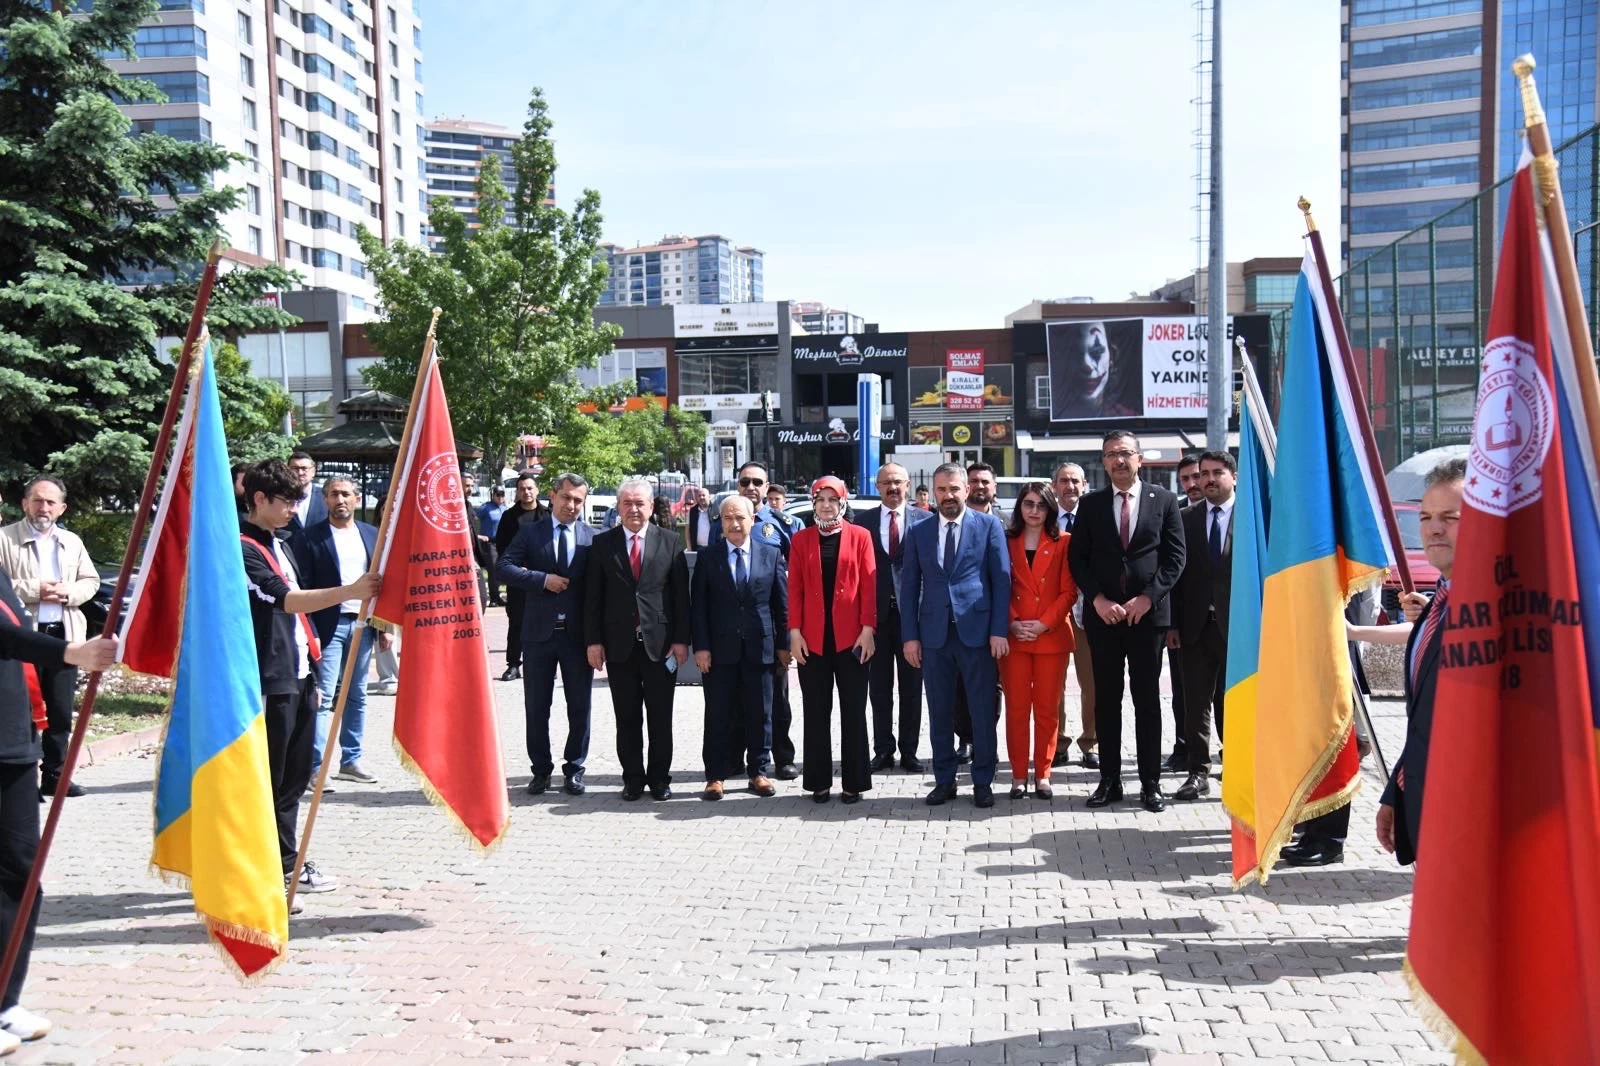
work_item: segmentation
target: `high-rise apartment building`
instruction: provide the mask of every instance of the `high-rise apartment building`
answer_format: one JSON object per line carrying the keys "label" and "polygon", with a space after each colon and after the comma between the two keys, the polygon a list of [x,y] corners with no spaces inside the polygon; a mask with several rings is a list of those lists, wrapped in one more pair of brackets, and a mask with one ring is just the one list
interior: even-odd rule
{"label": "high-rise apartment building", "polygon": [[830,307],[818,301],[790,301],[789,305],[793,323],[807,334],[818,335],[859,333],[864,330],[865,322],[861,315]]}
{"label": "high-rise apartment building", "polygon": [[[426,124],[425,131],[426,194],[429,201],[440,196],[447,198],[455,209],[466,216],[469,226],[477,226],[477,182],[485,165],[497,165],[508,193],[515,192],[517,180],[511,157],[511,147],[518,135],[504,126],[460,118],[440,118]],[[429,231],[428,238],[437,251],[437,239]],[[508,203],[506,222],[513,221]]]}
{"label": "high-rise apartment building", "polygon": [[[361,223],[387,241],[421,242],[426,218],[420,0],[161,0],[159,12],[135,32],[137,62],[108,56],[118,71],[154,81],[168,97],[168,103],[124,105],[137,130],[212,141],[246,157],[213,180],[245,191],[239,207],[222,218],[233,258],[248,263],[277,263],[300,272],[306,286],[347,293],[358,313],[374,311],[376,293],[355,237]],[[78,9],[88,10],[93,0],[79,0]]]}
{"label": "high-rise apartment building", "polygon": [[610,266],[610,275],[599,306],[657,306],[683,304],[714,304],[763,302],[763,251],[752,247],[735,247],[719,235],[692,237],[668,235],[655,245],[624,249],[610,242],[601,242],[600,254]]}

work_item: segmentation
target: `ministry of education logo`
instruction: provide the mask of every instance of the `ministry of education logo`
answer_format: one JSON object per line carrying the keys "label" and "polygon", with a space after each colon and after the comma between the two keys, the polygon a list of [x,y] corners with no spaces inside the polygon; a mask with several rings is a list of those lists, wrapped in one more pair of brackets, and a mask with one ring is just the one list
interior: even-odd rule
{"label": "ministry of education logo", "polygon": [[1473,506],[1501,518],[1538,500],[1542,494],[1542,467],[1554,435],[1555,403],[1551,386],[1534,355],[1533,346],[1516,337],[1495,338],[1485,347],[1464,495]]}
{"label": "ministry of education logo", "polygon": [[422,517],[437,530],[449,534],[458,534],[467,530],[468,524],[456,457],[450,453],[441,453],[427,460],[422,467],[418,478],[417,503]]}

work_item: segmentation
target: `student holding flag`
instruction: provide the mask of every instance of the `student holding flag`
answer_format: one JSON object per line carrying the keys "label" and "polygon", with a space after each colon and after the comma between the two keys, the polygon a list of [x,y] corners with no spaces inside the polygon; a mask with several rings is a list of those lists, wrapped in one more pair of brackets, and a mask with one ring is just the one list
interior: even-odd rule
{"label": "student holding flag", "polygon": [[[291,525],[300,488],[298,480],[281,460],[266,460],[248,468],[243,479],[249,510],[239,525],[265,712],[273,797],[286,889],[297,855],[296,825],[299,801],[311,779],[314,735],[320,695],[313,663],[320,657],[320,647],[307,614],[351,600],[365,601],[376,597],[381,588],[381,576],[370,572],[345,585],[329,589],[302,590],[293,557],[279,532]],[[307,860],[302,869],[298,892],[319,892],[337,889],[338,883]]]}

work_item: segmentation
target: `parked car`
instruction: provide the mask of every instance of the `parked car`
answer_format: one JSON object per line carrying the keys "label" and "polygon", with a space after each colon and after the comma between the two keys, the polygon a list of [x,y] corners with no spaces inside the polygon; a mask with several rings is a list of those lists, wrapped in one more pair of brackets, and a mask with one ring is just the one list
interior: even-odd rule
{"label": "parked car", "polygon": [[[1440,574],[1426,558],[1420,526],[1419,503],[1398,500],[1394,506],[1400,530],[1401,546],[1405,554],[1413,582],[1417,590],[1431,594],[1436,589]],[[1401,585],[1398,573],[1391,571],[1382,588],[1380,607],[1389,622],[1404,621],[1399,605]]]}

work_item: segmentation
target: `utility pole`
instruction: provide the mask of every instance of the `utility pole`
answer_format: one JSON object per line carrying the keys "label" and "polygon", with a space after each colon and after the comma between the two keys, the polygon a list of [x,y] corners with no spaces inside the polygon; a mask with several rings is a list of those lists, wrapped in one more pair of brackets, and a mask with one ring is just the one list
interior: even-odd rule
{"label": "utility pole", "polygon": [[1208,449],[1221,450],[1227,447],[1227,427],[1232,387],[1232,349],[1227,337],[1228,280],[1223,225],[1222,48],[1222,0],[1212,0],[1212,21],[1210,165],[1209,264],[1207,272],[1207,370],[1208,392],[1206,445]]}

